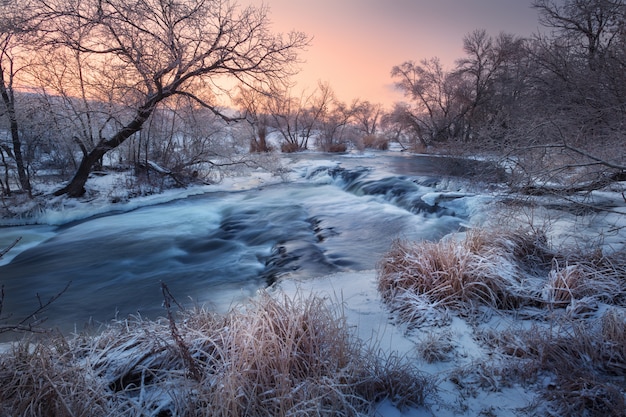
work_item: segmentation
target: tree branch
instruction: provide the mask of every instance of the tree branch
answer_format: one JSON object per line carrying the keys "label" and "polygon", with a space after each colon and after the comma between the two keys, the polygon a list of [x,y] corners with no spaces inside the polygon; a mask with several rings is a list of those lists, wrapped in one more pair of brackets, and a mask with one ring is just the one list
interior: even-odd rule
{"label": "tree branch", "polygon": [[194,94],[184,91],[179,90],[179,91],[174,92],[174,95],[178,95],[190,98],[203,107],[211,111],[215,115],[219,117],[223,120],[228,123],[238,121],[245,120],[245,117],[238,117],[234,118],[227,116],[221,112],[214,106],[204,101],[198,97]]}
{"label": "tree branch", "polygon": [[[37,318],[37,316],[46,310],[63,294],[67,291],[71,284],[71,280],[61,291],[54,295],[47,301],[43,303],[38,293],[37,295],[36,295],[39,303],[39,307],[16,323],[14,324],[0,324],[0,333],[13,332],[29,332],[38,333],[46,331],[39,326],[48,318],[46,317]],[[4,285],[0,289],[0,314],[1,314],[4,301]],[[7,321],[9,317],[5,318],[0,317],[0,321]]]}

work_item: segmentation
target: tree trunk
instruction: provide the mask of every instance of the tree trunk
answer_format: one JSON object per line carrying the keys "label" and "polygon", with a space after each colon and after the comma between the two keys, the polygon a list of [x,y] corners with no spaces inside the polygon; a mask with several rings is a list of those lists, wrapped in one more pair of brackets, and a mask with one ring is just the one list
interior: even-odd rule
{"label": "tree trunk", "polygon": [[72,180],[64,187],[53,194],[57,196],[65,194],[74,198],[82,196],[86,191],[84,187],[87,181],[92,168],[104,155],[108,150],[100,145],[83,157],[79,166]]}
{"label": "tree trunk", "polygon": [[15,111],[15,105],[12,92],[8,89],[4,82],[4,78],[2,73],[0,70],[0,90],[2,98],[6,108],[10,126],[13,150],[13,156],[15,160],[21,189],[31,195],[31,185],[25,166],[21,149],[21,141],[19,135],[19,131],[17,119]]}
{"label": "tree trunk", "polygon": [[119,146],[127,139],[141,129],[143,125],[152,113],[157,103],[163,99],[166,95],[158,95],[147,101],[138,110],[133,120],[119,131],[110,139],[99,143],[93,150],[83,157],[81,162],[72,180],[64,187],[54,193],[57,196],[65,194],[74,198],[84,195],[85,191],[85,185],[92,169],[104,156],[107,152]]}
{"label": "tree trunk", "polygon": [[11,123],[11,134],[12,138],[13,150],[17,168],[19,181],[23,191],[27,192],[30,197],[31,194],[31,186],[28,174],[27,174],[22,154],[21,147],[21,140],[20,140],[17,122],[13,114],[10,111]]}

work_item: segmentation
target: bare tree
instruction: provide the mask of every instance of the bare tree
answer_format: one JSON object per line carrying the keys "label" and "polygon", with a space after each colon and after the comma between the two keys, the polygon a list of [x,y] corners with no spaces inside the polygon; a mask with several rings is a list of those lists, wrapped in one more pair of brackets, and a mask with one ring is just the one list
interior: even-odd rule
{"label": "bare tree", "polygon": [[[22,140],[20,136],[20,127],[18,121],[15,88],[15,79],[19,71],[23,69],[24,62],[20,59],[20,55],[27,52],[22,48],[28,41],[28,36],[35,30],[28,16],[30,7],[27,1],[12,1],[0,6],[0,94],[2,106],[0,110],[0,117],[4,116],[8,121],[11,143],[11,147],[0,142],[2,149],[7,156],[15,161],[18,178],[21,189],[30,195],[31,191],[30,179],[22,152]],[[10,186],[7,174],[5,192],[10,194]]]}
{"label": "bare tree", "polygon": [[408,61],[398,66],[393,67],[391,74],[396,80],[396,85],[411,101],[409,106],[403,106],[404,114],[399,120],[404,120],[425,147],[430,145],[434,141],[445,141],[458,135],[459,122],[464,110],[459,108],[459,103],[457,99],[458,79],[453,73],[445,71],[438,58],[433,58],[428,60],[422,60],[419,64],[412,61]]}
{"label": "bare tree", "polygon": [[381,118],[383,114],[383,108],[381,104],[375,104],[368,101],[362,101],[356,100],[352,106],[352,116],[356,126],[363,135],[369,135],[373,136],[377,134],[380,126]]}
{"label": "bare tree", "polygon": [[497,125],[501,127],[511,123],[509,116],[516,100],[519,96],[519,90],[515,87],[523,81],[524,74],[520,70],[525,57],[524,40],[509,34],[502,33],[496,38],[489,36],[485,30],[475,30],[466,36],[463,41],[463,48],[466,56],[458,60],[455,72],[462,81],[457,93],[458,99],[462,101],[461,116],[463,123],[463,139],[467,141],[471,139],[485,139],[478,134],[480,130],[487,130],[489,134],[493,134],[492,126]]}
{"label": "bare tree", "polygon": [[334,93],[328,84],[320,82],[315,90],[309,94],[303,90],[298,97],[291,95],[291,89],[286,89],[282,92],[272,94],[268,104],[269,111],[273,125],[282,137],[284,142],[282,148],[283,152],[295,152],[308,149],[310,138],[319,130],[321,122],[327,113],[334,99]]}
{"label": "bare tree", "polygon": [[539,80],[547,94],[540,99],[553,106],[570,109],[577,113],[575,119],[582,120],[587,126],[612,124],[621,119],[626,111],[626,52],[626,3],[622,0],[568,0],[560,3],[544,0],[533,3],[539,13],[541,22],[553,31],[550,36],[537,37],[532,50],[535,60],[542,70]]}
{"label": "bare tree", "polygon": [[304,117],[304,104],[308,98],[302,93],[299,99],[291,95],[291,90],[288,88],[282,91],[272,94],[267,104],[272,126],[281,135],[283,142],[280,149],[284,152],[295,152],[307,149],[309,137],[302,134],[304,130],[303,126],[305,122]]}
{"label": "bare tree", "polygon": [[249,85],[255,84],[266,85],[279,82],[293,73],[298,50],[307,44],[308,39],[303,33],[293,32],[284,37],[270,34],[267,8],[239,8],[236,4],[222,0],[88,0],[77,2],[37,0],[43,24],[39,33],[45,43],[48,57],[76,55],[84,74],[85,97],[87,101],[98,99],[102,86],[98,79],[106,80],[105,88],[112,96],[112,102],[124,109],[98,129],[95,146],[83,157],[72,180],[54,194],[74,197],[82,195],[91,169],[110,151],[115,149],[140,130],[161,103],[175,96],[185,96],[226,119],[215,105],[214,95],[227,89],[227,80],[234,79]]}
{"label": "bare tree", "polygon": [[[537,36],[528,44],[533,67],[532,79],[527,88],[524,107],[528,109],[519,119],[517,131],[509,135],[514,146],[508,149],[517,165],[522,189],[535,193],[555,193],[566,195],[601,188],[626,176],[626,136],[623,132],[626,112],[626,70],[625,51],[626,4],[620,0],[568,0],[561,2],[543,0],[533,2],[540,15],[540,20],[552,32]],[[549,185],[537,186],[538,181]]]}
{"label": "bare tree", "polygon": [[414,117],[406,103],[395,103],[393,108],[382,116],[381,121],[381,127],[387,138],[399,144],[403,150],[411,149],[412,150],[425,150],[424,144],[418,140],[418,136],[412,133],[413,129],[419,129],[419,125],[413,122]]}
{"label": "bare tree", "polygon": [[318,89],[308,113],[313,117],[311,125],[317,130],[316,144],[318,149],[327,152],[345,152],[348,148],[348,143],[356,140],[354,127],[351,123],[354,115],[354,106],[349,106],[345,103],[338,100],[329,83],[318,83]]}
{"label": "bare tree", "polygon": [[267,142],[267,138],[270,120],[268,104],[272,93],[263,91],[259,88],[249,88],[241,85],[239,91],[234,101],[236,105],[238,105],[243,116],[250,129],[250,152],[268,152],[271,150]]}
{"label": "bare tree", "polygon": [[318,149],[328,152],[345,152],[348,148],[348,143],[356,141],[354,126],[350,123],[353,117],[353,108],[348,106],[344,103],[333,99],[331,104],[323,116],[320,122],[319,135],[317,139]]}
{"label": "bare tree", "polygon": [[573,48],[581,48],[585,55],[592,70],[598,55],[602,54],[618,40],[624,25],[625,4],[623,0],[568,0],[561,2],[550,0],[535,0],[532,6],[539,11],[540,23],[546,27],[554,29],[558,37],[568,40],[568,47]]}

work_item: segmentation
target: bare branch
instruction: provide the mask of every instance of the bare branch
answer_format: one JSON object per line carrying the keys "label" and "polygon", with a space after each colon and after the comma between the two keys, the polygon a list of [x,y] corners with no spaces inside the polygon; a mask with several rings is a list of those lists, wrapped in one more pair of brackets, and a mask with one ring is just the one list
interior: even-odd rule
{"label": "bare branch", "polygon": [[[0,333],[13,332],[27,332],[38,333],[46,331],[40,325],[47,320],[47,317],[37,317],[43,313],[59,298],[67,291],[71,284],[71,280],[63,289],[53,296],[47,301],[43,303],[38,293],[37,298],[40,306],[31,313],[24,317],[15,324],[0,324]],[[2,286],[0,293],[0,314],[4,299],[4,287]],[[0,321],[6,321],[10,318],[0,318]]]}
{"label": "bare branch", "polygon": [[[0,250],[0,259],[14,247],[18,244],[17,243],[23,238],[19,237],[17,239],[6,248],[2,250]],[[1,313],[1,308],[0,311]]]}
{"label": "bare branch", "polygon": [[211,111],[212,113],[228,123],[243,120],[246,118],[244,117],[237,117],[233,118],[226,115],[220,111],[214,106],[206,102],[194,94],[186,91],[177,91],[173,94],[190,98],[191,99],[203,107]]}

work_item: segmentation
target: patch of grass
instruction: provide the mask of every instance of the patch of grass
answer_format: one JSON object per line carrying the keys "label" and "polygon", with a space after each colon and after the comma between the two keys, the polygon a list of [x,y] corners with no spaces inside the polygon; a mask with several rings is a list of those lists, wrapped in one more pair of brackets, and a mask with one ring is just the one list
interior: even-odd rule
{"label": "patch of grass", "polygon": [[522,363],[528,375],[552,375],[553,382],[545,385],[540,394],[548,402],[555,415],[566,416],[626,416],[626,410],[626,327],[626,315],[616,309],[609,309],[598,322],[574,321],[563,321],[559,326],[548,328],[535,327],[525,331],[505,332],[497,339],[500,351],[511,357],[514,362]]}
{"label": "patch of grass", "polygon": [[432,332],[429,332],[420,339],[416,346],[417,350],[422,358],[428,363],[447,361],[451,359],[451,355],[454,350],[455,346],[453,342],[453,335],[449,332],[436,333]]}
{"label": "patch of grass", "polygon": [[517,289],[521,283],[517,279],[514,264],[494,250],[486,250],[480,241],[481,237],[470,233],[464,241],[460,242],[450,239],[434,242],[422,242],[416,243],[396,241],[379,265],[378,289],[383,299],[395,310],[407,311],[411,309],[411,305],[399,306],[398,303],[412,302],[407,296],[401,294],[406,291],[425,297],[431,304],[448,308],[461,308],[477,304],[491,306],[495,308],[512,308],[521,302]]}
{"label": "patch of grass", "polygon": [[569,308],[574,315],[581,306],[583,313],[597,301],[622,304],[626,301],[625,261],[617,255],[610,257],[595,253],[586,253],[570,250],[557,251],[549,246],[544,233],[535,230],[497,231],[469,230],[463,240],[446,239],[436,242],[416,242],[396,241],[378,266],[378,289],[383,299],[402,321],[415,325],[428,321],[424,314],[430,307],[464,310],[485,306],[501,310],[517,310],[528,306],[544,308],[546,312],[555,308]]}
{"label": "patch of grass", "polygon": [[208,401],[213,415],[266,415],[279,416],[299,414],[332,415],[357,415],[367,409],[371,403],[387,397],[402,405],[421,405],[429,386],[408,363],[401,364],[392,358],[381,358],[350,336],[344,317],[338,315],[321,298],[277,299],[264,294],[242,313],[238,312],[230,316],[221,343],[223,356],[229,359],[221,361],[216,370],[217,383],[212,384]]}
{"label": "patch of grass", "polygon": [[153,321],[136,317],[116,323],[95,336],[47,339],[34,343],[21,342],[10,352],[0,356],[0,412],[4,415],[44,416],[109,416],[180,416],[243,416],[337,415],[354,416],[366,414],[376,402],[388,398],[399,406],[421,405],[434,388],[434,383],[420,373],[412,361],[366,346],[352,334],[340,309],[326,300],[314,296],[278,297],[263,293],[252,302],[223,316],[202,310],[181,313],[174,324],[173,318]]}
{"label": "patch of grass", "polygon": [[55,345],[25,342],[15,345],[10,353],[0,358],[0,414],[8,416],[33,416],[52,417],[106,415],[108,408],[107,397],[99,383],[93,383],[96,374],[90,369],[82,369],[74,353],[62,338],[55,339]]}
{"label": "patch of grass", "polygon": [[[515,319],[531,313],[536,321],[533,326],[500,332],[493,330],[477,332],[477,341],[490,350],[489,360],[477,361],[452,373],[449,379],[468,395],[474,395],[478,388],[493,390],[516,383],[527,382],[536,386],[551,415],[568,416],[626,416],[626,292],[626,261],[623,254],[604,255],[598,251],[584,251],[550,247],[544,233],[536,230],[504,231],[471,230],[460,240],[449,239],[436,242],[396,242],[379,265],[378,288],[384,301],[396,317],[412,326],[446,325],[432,321],[436,310],[443,314],[459,313],[475,320],[479,312],[506,311]],[[417,347],[427,361],[445,360],[448,345],[444,341],[426,337]]]}

